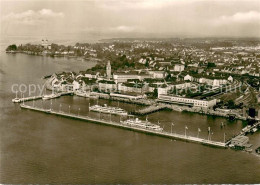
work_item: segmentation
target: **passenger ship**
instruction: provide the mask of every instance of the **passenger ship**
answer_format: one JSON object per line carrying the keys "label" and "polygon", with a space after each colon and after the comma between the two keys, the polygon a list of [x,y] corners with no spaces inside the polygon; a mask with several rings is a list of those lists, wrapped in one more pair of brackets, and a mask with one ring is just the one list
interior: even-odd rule
{"label": "passenger ship", "polygon": [[120,121],[121,123],[129,126],[142,128],[147,129],[158,131],[163,131],[163,128],[158,125],[150,123],[150,122],[146,120],[146,121],[139,120],[138,118],[134,119],[129,119],[124,121]]}
{"label": "passenger ship", "polygon": [[116,107],[110,107],[105,104],[104,105],[104,106],[97,105],[91,106],[89,108],[90,111],[92,111],[104,113],[113,114],[122,116],[126,116],[129,114],[126,111],[120,108]]}

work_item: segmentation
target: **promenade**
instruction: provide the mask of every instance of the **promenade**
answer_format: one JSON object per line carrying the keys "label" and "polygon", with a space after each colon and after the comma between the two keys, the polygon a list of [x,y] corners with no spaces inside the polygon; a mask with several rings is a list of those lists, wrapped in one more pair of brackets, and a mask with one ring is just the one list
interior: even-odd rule
{"label": "promenade", "polygon": [[129,130],[131,130],[148,134],[153,135],[170,138],[172,139],[176,139],[184,141],[198,143],[211,146],[217,147],[226,148],[226,143],[218,142],[190,136],[177,134],[163,131],[156,131],[143,128],[135,127],[130,127],[132,126],[122,124],[117,122],[109,121],[101,119],[92,118],[88,116],[77,115],[75,114],[56,111],[49,109],[45,109],[22,104],[19,106],[24,109],[27,109],[54,115],[59,116],[75,119],[91,122],[96,123],[112,126]]}

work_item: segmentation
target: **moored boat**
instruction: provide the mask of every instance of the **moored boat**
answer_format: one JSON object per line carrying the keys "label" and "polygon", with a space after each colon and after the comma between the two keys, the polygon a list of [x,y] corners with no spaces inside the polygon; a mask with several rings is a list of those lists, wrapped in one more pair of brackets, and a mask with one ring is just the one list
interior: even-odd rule
{"label": "moored boat", "polygon": [[159,131],[163,131],[163,128],[158,125],[154,124],[153,124],[150,122],[146,120],[146,121],[139,120],[138,118],[134,119],[130,119],[123,121],[121,121],[121,124],[124,124],[132,127],[136,127],[152,130]]}
{"label": "moored boat", "polygon": [[13,101],[11,102],[17,103],[21,102],[21,99],[17,98],[15,98],[11,100]]}
{"label": "moored boat", "polygon": [[122,116],[126,116],[129,114],[126,111],[120,108],[116,107],[112,107],[108,106],[106,104],[103,106],[97,105],[91,106],[90,105],[89,110],[92,111],[104,113],[118,115]]}

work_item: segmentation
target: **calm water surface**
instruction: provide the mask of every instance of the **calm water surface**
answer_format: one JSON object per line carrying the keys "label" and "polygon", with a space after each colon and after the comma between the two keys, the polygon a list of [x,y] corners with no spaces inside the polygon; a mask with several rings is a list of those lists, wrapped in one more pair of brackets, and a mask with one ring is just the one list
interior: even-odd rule
{"label": "calm water surface", "polygon": [[[42,76],[58,71],[82,70],[92,67],[96,63],[84,61],[79,61],[72,59],[39,57],[20,54],[16,55],[1,53],[0,66],[0,183],[7,183],[260,183],[260,157],[253,154],[227,149],[222,149],[158,137],[97,124],[63,118],[20,109],[19,105],[11,103],[11,99],[16,95],[10,91],[12,84],[43,84]],[[223,141],[223,135],[227,132],[227,137],[231,137],[243,127],[243,123],[239,121],[230,122],[225,119],[205,116],[196,114],[162,111],[148,116],[149,121],[157,123],[159,120],[164,129],[170,131],[172,122],[174,123],[173,132],[183,134],[186,124],[188,128],[187,135],[197,136],[198,127],[202,130],[199,137],[207,138],[207,126],[211,127],[213,132],[212,140]],[[74,96],[64,96],[53,101],[53,108],[57,110],[61,107],[62,111],[68,111],[71,105],[71,112],[99,117],[99,114],[88,111],[88,103],[94,104],[98,101]],[[133,105],[103,100],[99,100],[99,104],[107,104],[131,110],[141,107]],[[260,132],[250,136],[250,141],[257,148],[260,144]],[[50,107],[50,101],[36,101],[35,106]],[[219,128],[222,121],[227,125],[224,129]],[[102,119],[110,119],[110,116],[102,115]],[[118,120],[117,116],[112,116],[111,119]]]}

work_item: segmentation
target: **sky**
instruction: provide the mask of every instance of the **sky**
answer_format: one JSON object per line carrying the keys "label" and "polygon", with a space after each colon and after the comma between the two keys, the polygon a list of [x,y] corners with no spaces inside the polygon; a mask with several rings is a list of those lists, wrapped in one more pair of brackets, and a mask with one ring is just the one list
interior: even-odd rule
{"label": "sky", "polygon": [[1,37],[13,35],[26,36],[40,36],[45,37],[59,35],[65,35],[69,37],[77,36],[86,37],[90,35],[94,36],[109,37],[260,37],[260,0],[160,0],[70,0],[14,0],[0,0],[0,21]]}

